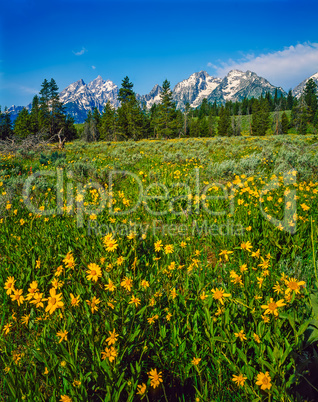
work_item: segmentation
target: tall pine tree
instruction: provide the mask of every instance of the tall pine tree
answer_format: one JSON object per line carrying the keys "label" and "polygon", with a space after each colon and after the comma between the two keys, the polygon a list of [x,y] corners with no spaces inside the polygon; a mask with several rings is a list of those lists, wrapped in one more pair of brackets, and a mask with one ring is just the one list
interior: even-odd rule
{"label": "tall pine tree", "polygon": [[178,128],[179,130],[177,118],[176,106],[170,87],[170,83],[167,79],[163,81],[162,90],[160,94],[160,102],[158,108],[157,128],[157,132],[160,137],[171,138],[176,137],[179,133]]}

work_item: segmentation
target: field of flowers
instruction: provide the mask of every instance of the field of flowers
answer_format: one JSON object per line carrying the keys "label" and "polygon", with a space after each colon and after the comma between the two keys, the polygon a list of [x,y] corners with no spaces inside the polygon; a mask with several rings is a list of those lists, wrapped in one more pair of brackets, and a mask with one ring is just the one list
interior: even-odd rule
{"label": "field of flowers", "polygon": [[297,135],[258,138],[215,138],[87,144],[79,142],[68,143],[63,151],[55,151],[53,146],[42,154],[22,150],[14,155],[0,155],[0,361],[0,401],[194,401],[315,401],[318,397],[318,279],[317,275],[318,137]]}

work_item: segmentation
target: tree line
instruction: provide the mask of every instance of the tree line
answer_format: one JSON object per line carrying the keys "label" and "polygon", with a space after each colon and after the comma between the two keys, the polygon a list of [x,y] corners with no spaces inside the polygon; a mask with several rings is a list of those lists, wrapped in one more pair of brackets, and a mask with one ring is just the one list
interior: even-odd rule
{"label": "tree line", "polygon": [[67,141],[77,137],[77,132],[74,125],[74,119],[65,113],[65,108],[59,98],[59,94],[58,87],[53,77],[49,82],[46,78],[43,82],[39,94],[33,97],[30,113],[25,107],[20,111],[14,123],[11,120],[10,115],[6,108],[2,113],[0,107],[0,138],[2,140],[16,136],[24,140],[28,136],[41,133],[45,139],[55,137],[59,132]]}
{"label": "tree line", "polygon": [[[242,134],[242,127],[241,116],[248,116],[249,124],[249,135],[264,136],[270,127],[272,121],[273,126],[272,130],[274,134],[287,134],[289,129],[294,127],[297,133],[306,135],[309,123],[318,130],[318,115],[317,86],[311,78],[307,83],[300,100],[294,98],[290,89],[287,96],[278,96],[277,89],[273,97],[269,92],[257,99],[253,98],[235,102],[229,101],[224,104],[210,103],[205,98],[199,107],[192,109],[188,103],[182,111],[176,109],[169,81],[164,80],[159,104],[153,104],[149,111],[141,103],[137,101],[133,86],[128,77],[125,77],[120,88],[118,98],[121,106],[116,110],[108,101],[101,114],[96,107],[88,115],[81,132],[82,138],[87,141],[108,140],[117,140],[151,138],[204,137],[216,136],[238,136]],[[289,119],[286,111],[291,111]]]}
{"label": "tree line", "polygon": [[115,141],[120,140],[137,140],[145,138],[167,138],[225,136],[238,136],[242,134],[242,116],[248,116],[248,131],[250,135],[259,136],[265,136],[272,122],[272,133],[277,134],[286,134],[290,128],[294,128],[297,133],[306,135],[309,125],[318,130],[318,107],[317,86],[312,79],[308,80],[300,99],[295,99],[290,89],[287,96],[278,96],[277,89],[273,97],[269,92],[259,98],[244,99],[236,102],[228,101],[224,104],[212,103],[204,99],[199,107],[193,110],[187,102],[183,110],[177,110],[168,79],[163,82],[159,104],[153,104],[149,111],[137,98],[133,88],[133,84],[127,76],[123,79],[118,95],[120,106],[116,109],[107,101],[102,112],[95,108],[88,113],[85,123],[76,130],[73,118],[66,114],[63,104],[59,101],[58,88],[54,80],[48,81],[44,80],[39,96],[33,98],[31,110],[21,109],[13,126],[7,111],[0,112],[0,140],[15,135],[22,138],[42,131],[51,137],[62,131],[65,140],[71,140],[79,137],[88,142],[103,140]]}

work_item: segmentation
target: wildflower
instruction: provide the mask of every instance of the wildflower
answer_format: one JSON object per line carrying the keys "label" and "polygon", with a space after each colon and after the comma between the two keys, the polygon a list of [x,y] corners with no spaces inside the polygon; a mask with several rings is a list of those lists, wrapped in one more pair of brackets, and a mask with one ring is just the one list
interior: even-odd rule
{"label": "wildflower", "polygon": [[264,279],[263,277],[257,277],[257,283],[258,281],[259,288],[261,288],[263,283]]}
{"label": "wildflower", "polygon": [[276,302],[273,301],[273,298],[270,298],[270,303],[267,305],[263,305],[260,307],[266,310],[264,313],[265,315],[270,314],[274,314],[272,315],[278,316],[278,307],[281,307],[287,304],[284,303],[284,299],[282,299]]}
{"label": "wildflower", "polygon": [[270,263],[269,259],[265,260],[262,256],[261,258],[262,262],[259,264],[257,265],[263,269],[267,269],[269,267]]}
{"label": "wildflower", "polygon": [[155,388],[160,385],[160,382],[163,382],[162,377],[162,372],[157,373],[157,369],[153,369],[148,372],[148,375],[151,381],[151,383],[150,383],[153,388]]}
{"label": "wildflower", "polygon": [[57,332],[57,336],[60,337],[59,343],[60,343],[64,340],[67,340],[67,337],[68,331],[65,330],[64,332],[62,331]]}
{"label": "wildflower", "polygon": [[60,402],[72,402],[72,400],[69,396],[65,395],[61,395],[61,397]]}
{"label": "wildflower", "polygon": [[14,291],[14,285],[15,281],[14,277],[10,277],[12,276],[8,277],[5,283],[4,289],[6,290],[6,294],[9,295]]}
{"label": "wildflower", "polygon": [[24,297],[22,294],[23,293],[23,289],[13,289],[14,294],[10,296],[12,300],[13,301],[17,301],[18,305],[20,306],[22,303],[23,305]]}
{"label": "wildflower", "polygon": [[147,388],[145,383],[140,384],[142,385],[137,385],[137,390],[138,388],[137,394],[140,395],[144,395],[146,391],[146,387]]}
{"label": "wildflower", "polygon": [[112,252],[116,250],[118,246],[118,244],[116,240],[112,238],[110,239],[109,239],[105,245],[106,249],[108,252]]}
{"label": "wildflower", "polygon": [[259,385],[260,386],[262,390],[269,389],[270,389],[272,385],[271,382],[271,378],[268,371],[264,372],[266,373],[260,372],[257,376],[257,377],[256,385]]}
{"label": "wildflower", "polygon": [[41,261],[40,260],[36,260],[36,267],[34,268],[39,269],[41,265]]}
{"label": "wildflower", "polygon": [[117,353],[116,349],[112,346],[110,348],[106,347],[105,350],[105,352],[102,352],[102,360],[106,360],[104,359],[108,358],[110,362],[113,362],[115,359],[117,355]]}
{"label": "wildflower", "polygon": [[57,289],[63,286],[63,282],[59,282],[58,279],[54,278],[51,283],[52,287],[55,287],[53,288]]}
{"label": "wildflower", "polygon": [[182,247],[180,248],[185,248],[187,244],[185,243],[187,242],[182,241],[180,245]]}
{"label": "wildflower", "polygon": [[108,331],[110,336],[106,339],[106,341],[108,344],[108,346],[115,344],[115,342],[116,342],[119,335],[115,333],[117,332],[116,331],[115,329],[112,331]]}
{"label": "wildflower", "polygon": [[92,300],[91,301],[87,300],[86,301],[86,302],[91,308],[92,313],[94,314],[95,311],[98,311],[98,309],[97,305],[101,302],[100,299],[99,299],[94,296]]}
{"label": "wildflower", "polygon": [[125,288],[126,290],[131,291],[133,280],[126,276],[122,282],[121,281],[121,286]]}
{"label": "wildflower", "polygon": [[246,242],[242,242],[241,245],[241,249],[244,250],[248,251],[249,253],[252,249],[252,244],[248,241]]}
{"label": "wildflower", "polygon": [[56,290],[55,288],[51,288],[49,292],[50,293],[50,297],[48,299],[48,305],[45,310],[47,313],[48,311],[50,315],[51,314],[58,308],[60,308],[64,306],[64,304],[61,300],[62,296],[62,293],[56,294]]}
{"label": "wildflower", "polygon": [[247,340],[246,336],[243,330],[239,331],[241,332],[235,333],[234,334],[235,336],[239,338],[240,338],[241,342],[243,342],[243,340]]}
{"label": "wildflower", "polygon": [[30,301],[31,304],[35,304],[36,306],[36,308],[44,307],[43,301],[47,300],[45,299],[43,299],[43,293],[40,293],[38,292],[34,294],[33,298],[34,299]]}
{"label": "wildflower", "polygon": [[200,296],[200,298],[203,302],[207,297],[208,299],[208,295],[205,294],[205,291],[203,291]]}
{"label": "wildflower", "polygon": [[113,292],[116,288],[116,287],[113,282],[109,279],[108,278],[108,283],[109,284],[105,285],[105,289],[111,292]]}
{"label": "wildflower", "polygon": [[219,256],[223,256],[223,257],[225,261],[229,261],[229,254],[233,253],[233,251],[221,250],[221,253],[220,251]]}
{"label": "wildflower", "polygon": [[74,380],[72,384],[74,387],[79,387],[81,385],[81,381],[77,380]]}
{"label": "wildflower", "polygon": [[201,359],[202,358],[198,358],[194,357],[191,362],[194,366],[196,366],[200,363]]}
{"label": "wildflower", "polygon": [[25,315],[21,317],[21,323],[25,325],[28,325],[30,317],[30,315]]}
{"label": "wildflower", "polygon": [[293,291],[297,294],[300,293],[300,288],[305,285],[305,283],[304,281],[300,281],[298,282],[296,278],[285,279],[285,284],[287,285],[287,289],[286,289],[285,293],[288,294]]}
{"label": "wildflower", "polygon": [[177,293],[174,287],[170,292],[170,294],[173,300],[174,299],[175,299],[177,295]]}
{"label": "wildflower", "polygon": [[279,281],[276,281],[276,285],[273,286],[273,288],[274,292],[275,292],[279,295],[281,293],[283,293],[283,291],[279,283],[277,282]]}
{"label": "wildflower", "polygon": [[170,320],[172,316],[172,315],[169,311],[168,314],[166,316],[167,321],[171,321]]}
{"label": "wildflower", "polygon": [[71,301],[71,305],[72,307],[77,306],[78,306],[80,297],[79,295],[75,297],[72,293],[70,293]]}
{"label": "wildflower", "polygon": [[93,263],[92,263],[88,265],[88,270],[86,270],[87,276],[87,280],[92,280],[96,282],[97,282],[98,278],[102,276],[101,269],[97,264]]}
{"label": "wildflower", "polygon": [[247,265],[248,264],[242,264],[240,267],[240,269],[241,273],[242,273],[248,270]]}
{"label": "wildflower", "polygon": [[232,294],[224,293],[224,290],[216,288],[211,290],[213,294],[213,298],[218,301],[223,305],[224,303],[223,298],[232,296],[230,295]]}
{"label": "wildflower", "polygon": [[142,280],[140,285],[145,289],[149,287],[149,282],[146,280]]}
{"label": "wildflower", "polygon": [[238,376],[234,375],[233,376],[232,381],[236,383],[238,385],[243,387],[246,379],[248,378],[243,375],[244,374],[239,374]]}
{"label": "wildflower", "polygon": [[136,298],[133,294],[129,303],[130,304],[135,304],[136,307],[138,307],[138,306],[141,302],[142,301],[138,298]]}
{"label": "wildflower", "polygon": [[11,323],[4,325],[3,330],[6,336],[10,331],[10,327],[11,329],[12,325]]}
{"label": "wildflower", "polygon": [[238,275],[230,281],[235,284],[243,285],[242,278],[242,276],[238,276]]}
{"label": "wildflower", "polygon": [[46,366],[45,369],[43,373],[43,375],[47,375],[49,372],[48,368]]}
{"label": "wildflower", "polygon": [[120,258],[119,256],[116,262],[118,266],[121,266],[122,265],[124,261],[124,257],[120,256]]}
{"label": "wildflower", "polygon": [[169,244],[165,246],[164,250],[166,254],[170,254],[173,253],[174,249],[173,245]]}
{"label": "wildflower", "polygon": [[62,265],[60,266],[56,269],[56,271],[54,275],[58,277],[60,276],[63,271],[63,266]]}
{"label": "wildflower", "polygon": [[157,318],[158,320],[159,316],[157,314],[152,317],[147,318],[147,320],[150,325],[154,323]]}
{"label": "wildflower", "polygon": [[259,249],[255,252],[252,251],[251,256],[257,258],[261,257],[260,256],[260,249]]}
{"label": "wildflower", "polygon": [[310,209],[309,205],[308,207],[305,203],[301,204],[300,205],[304,212],[305,211],[306,211]]}
{"label": "wildflower", "polygon": [[67,268],[69,268],[74,269],[75,265],[74,257],[73,256],[72,252],[68,252],[66,256],[63,260],[64,263]]}
{"label": "wildflower", "polygon": [[258,343],[261,343],[261,341],[259,337],[255,332],[253,335],[254,340]]}

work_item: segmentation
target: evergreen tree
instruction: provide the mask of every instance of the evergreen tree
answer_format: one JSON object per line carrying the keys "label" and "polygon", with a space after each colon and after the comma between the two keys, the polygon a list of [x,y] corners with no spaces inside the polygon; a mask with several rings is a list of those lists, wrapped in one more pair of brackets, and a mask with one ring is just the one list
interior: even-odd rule
{"label": "evergreen tree", "polygon": [[288,133],[289,125],[289,120],[285,112],[283,112],[281,118],[281,126],[282,134],[286,134]]}
{"label": "evergreen tree", "polygon": [[199,137],[200,133],[200,126],[198,118],[192,118],[189,123],[189,133],[190,137]]}
{"label": "evergreen tree", "polygon": [[119,91],[118,98],[121,104],[117,111],[117,132],[121,135],[126,139],[130,139],[137,140],[144,136],[144,127],[143,114],[139,103],[136,98],[134,91],[132,89],[133,85],[126,76],[122,82],[122,86]]}
{"label": "evergreen tree", "polygon": [[208,118],[209,132],[209,136],[211,136],[211,137],[216,135],[216,125],[217,127],[216,116],[215,117],[214,113],[212,109]]}
{"label": "evergreen tree", "polygon": [[287,110],[291,110],[293,107],[294,102],[294,98],[292,94],[292,90],[290,89],[288,93],[287,100]]}
{"label": "evergreen tree", "polygon": [[232,134],[231,123],[231,119],[229,110],[222,105],[219,113],[218,130],[218,135],[221,136],[228,136]]}
{"label": "evergreen tree", "polygon": [[133,90],[133,83],[130,82],[128,76],[127,76],[123,79],[121,88],[119,89],[118,96],[118,101],[122,103],[126,103],[133,100],[135,98],[135,94]]}
{"label": "evergreen tree", "polygon": [[115,110],[112,106],[109,101],[108,101],[104,107],[104,108],[100,121],[100,135],[101,139],[106,140],[112,140],[112,139],[116,140],[114,136],[115,135],[116,119],[116,114]]}
{"label": "evergreen tree", "polygon": [[317,85],[313,79],[309,79],[306,84],[303,95],[307,106],[308,106],[308,118],[309,122],[312,122],[316,113],[318,109],[317,88]]}
{"label": "evergreen tree", "polygon": [[50,120],[50,135],[58,134],[56,133],[64,126],[65,120],[65,112],[63,104],[60,100],[59,96],[58,87],[54,79],[52,78],[49,84],[49,98]]}
{"label": "evergreen tree", "polygon": [[206,116],[202,116],[202,117],[203,118],[199,119],[200,129],[200,137],[208,137],[209,135],[209,127],[208,118]]}
{"label": "evergreen tree", "polygon": [[30,130],[31,134],[36,134],[39,130],[40,111],[39,98],[36,94],[33,98],[32,102],[32,106],[30,114]]}
{"label": "evergreen tree", "polygon": [[293,124],[298,132],[299,134],[303,135],[307,134],[307,128],[309,119],[310,111],[303,95],[301,97],[298,103],[293,107],[292,112],[292,118]]}
{"label": "evergreen tree", "polygon": [[160,103],[158,107],[157,131],[159,135],[168,138],[175,137],[178,133],[178,129],[176,107],[170,87],[170,83],[168,80],[164,80],[162,87],[162,91],[160,94]]}
{"label": "evergreen tree", "polygon": [[53,78],[49,82],[46,78],[42,83],[40,93],[39,104],[38,121],[39,129],[43,131],[46,130],[51,137],[56,134],[65,126],[65,111],[62,103],[59,98],[58,86]]}
{"label": "evergreen tree", "polygon": [[184,137],[187,137],[189,133],[188,122],[188,117],[190,110],[190,106],[189,102],[186,102],[185,107],[184,114],[184,118],[183,133]]}
{"label": "evergreen tree", "polygon": [[0,139],[4,140],[11,137],[13,133],[12,126],[11,117],[10,119],[10,114],[7,109],[7,107],[6,106],[3,113],[1,110],[1,106],[0,109]]}
{"label": "evergreen tree", "polygon": [[50,85],[47,79],[44,79],[43,83],[41,85],[41,89],[39,93],[40,94],[39,101],[39,106],[41,111],[41,115],[39,118],[39,128],[42,130],[48,129],[50,125],[50,112],[49,108],[50,94]]}
{"label": "evergreen tree", "polygon": [[18,137],[22,138],[26,138],[31,132],[32,131],[31,118],[26,108],[23,108],[19,113],[14,123],[14,132]]}
{"label": "evergreen tree", "polygon": [[252,120],[251,127],[252,135],[257,136],[265,136],[270,123],[270,114],[269,105],[267,99],[263,99],[261,98],[260,100],[256,99],[254,99],[252,107]]}

